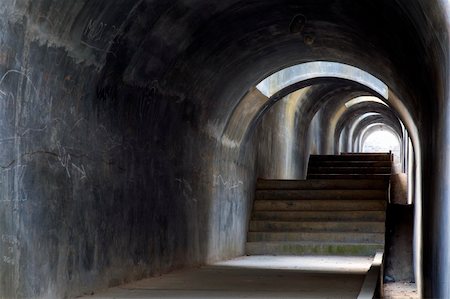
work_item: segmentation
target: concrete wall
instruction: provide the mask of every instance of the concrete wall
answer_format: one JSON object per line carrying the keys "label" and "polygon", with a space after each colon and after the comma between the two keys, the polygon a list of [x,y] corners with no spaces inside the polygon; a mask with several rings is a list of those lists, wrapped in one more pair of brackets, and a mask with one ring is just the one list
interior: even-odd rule
{"label": "concrete wall", "polygon": [[[18,3],[15,8],[2,4],[2,14],[10,16],[1,20],[2,43],[0,125],[1,130],[0,219],[0,298],[59,298],[77,295],[98,288],[117,284],[200,261],[205,250],[200,243],[199,231],[206,212],[203,203],[192,198],[191,182],[184,179],[186,154],[183,149],[191,143],[193,134],[188,130],[182,133],[177,128],[192,126],[193,112],[188,103],[160,102],[152,86],[141,88],[124,83],[120,73],[108,74],[104,71],[102,61],[107,55],[96,49],[114,28],[108,20],[80,19],[94,7],[86,2],[77,15],[68,10],[67,20],[55,19],[57,13],[65,15],[58,3],[40,2],[24,3],[23,11]],[[78,30],[84,30],[82,42],[72,43],[71,36]],[[113,21],[118,21],[128,16],[118,14]],[[92,40],[93,45],[82,46]]]}
{"label": "concrete wall", "polygon": [[386,242],[386,253],[385,270],[384,274],[387,280],[391,280],[409,282],[415,282],[414,272],[413,249],[414,207],[410,205],[389,204],[387,212],[387,222],[386,227],[387,231]]}
{"label": "concrete wall", "polygon": [[[139,52],[140,33],[153,21],[152,8],[136,1],[92,2],[84,1],[68,4],[56,1],[8,1],[0,3],[2,18],[0,22],[1,45],[0,68],[0,137],[2,149],[0,155],[0,298],[61,298],[74,296],[181,267],[242,254],[245,241],[248,210],[254,187],[254,148],[241,157],[233,151],[228,152],[205,131],[207,123],[200,123],[202,111],[189,96],[170,92],[158,80],[166,70],[156,59],[163,59],[160,49],[152,57],[147,53],[150,74],[139,74],[133,54]],[[134,24],[137,11],[148,19]],[[160,10],[168,9],[170,3],[163,3]],[[121,40],[115,39],[119,35],[126,36]],[[149,42],[152,49],[155,42]]]}
{"label": "concrete wall", "polygon": [[257,165],[258,169],[257,174],[258,177],[269,179],[305,179],[311,139],[308,129],[309,129],[310,116],[304,111],[310,96],[308,92],[309,87],[292,94],[278,102],[262,117],[261,122],[258,127],[258,142]]}

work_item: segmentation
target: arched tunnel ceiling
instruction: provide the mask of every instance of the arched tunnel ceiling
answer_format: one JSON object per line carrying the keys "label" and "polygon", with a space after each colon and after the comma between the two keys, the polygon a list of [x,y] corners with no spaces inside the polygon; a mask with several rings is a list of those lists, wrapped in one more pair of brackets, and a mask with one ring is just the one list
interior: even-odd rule
{"label": "arched tunnel ceiling", "polygon": [[301,82],[316,78],[330,78],[330,80],[337,78],[356,82],[380,95],[386,99],[388,98],[388,88],[383,82],[366,72],[354,67],[343,64],[330,62],[319,62],[321,61],[301,64],[286,68],[268,77],[258,84],[257,88],[264,94],[269,97],[282,97],[297,84]]}
{"label": "arched tunnel ceiling", "polygon": [[[401,136],[397,133],[395,129],[394,129],[389,125],[384,124],[386,123],[378,123],[374,122],[366,127],[365,129],[360,132],[359,133],[361,137],[361,143],[364,144],[364,143],[369,136],[373,133],[381,130],[385,130],[389,132],[394,136],[395,136],[399,143],[400,145],[401,143]],[[400,149],[401,152],[404,149]]]}
{"label": "arched tunnel ceiling", "polygon": [[[439,18],[427,18],[427,13],[434,14],[424,3],[401,1],[360,1],[356,2],[340,1],[259,1],[250,5],[240,1],[215,1],[186,3],[170,1],[163,3],[140,2],[134,9],[126,22],[115,26],[123,29],[111,46],[106,72],[110,72],[112,68],[121,75],[116,80],[108,76],[103,85],[116,84],[120,77],[129,85],[147,86],[151,83],[158,96],[165,96],[170,89],[172,97],[186,99],[208,119],[222,119],[224,112],[229,111],[251,86],[276,70],[298,63],[316,60],[338,61],[364,69],[384,81],[403,99],[408,100],[407,107],[419,107],[421,97],[429,96],[433,91],[424,83],[427,75],[435,73],[438,66],[432,64],[434,52],[424,50],[435,43],[428,33],[425,28],[440,28]],[[99,13],[99,3],[92,18],[96,24],[109,14],[117,12],[117,8],[110,7]],[[292,21],[296,15],[305,15],[305,24],[292,32]],[[421,109],[413,109],[413,114],[428,110],[426,105]],[[309,36],[313,39],[313,44],[304,42]],[[82,15],[87,14],[87,7],[83,7]],[[440,50],[437,46],[432,48],[435,52]],[[123,6],[117,6],[125,13]],[[117,56],[121,57],[119,65]],[[415,115],[416,119],[423,116]],[[381,11],[376,8],[383,7]]]}
{"label": "arched tunnel ceiling", "polygon": [[402,128],[399,122],[390,118],[380,114],[381,115],[377,115],[369,116],[361,120],[354,128],[351,142],[354,143],[356,139],[361,134],[367,129],[374,125],[374,124],[383,125],[390,128],[395,134],[399,140],[402,140],[403,134]]}
{"label": "arched tunnel ceiling", "polygon": [[[368,95],[383,96],[387,101],[390,93],[384,83],[365,72],[356,68],[342,64],[326,62],[314,62],[299,65],[285,69],[265,79],[258,85],[258,89],[247,94],[236,108],[227,124],[222,140],[223,143],[235,147],[239,147],[247,134],[252,132],[262,115],[277,101],[298,90],[313,87],[306,93],[300,92],[302,97],[309,98],[305,101],[301,100],[297,102],[301,109],[303,117],[308,123],[321,108],[323,114],[327,114],[326,120],[331,122],[332,130],[335,130],[334,139],[337,143],[344,120],[353,119],[351,113],[363,113],[361,109],[373,109],[378,110],[398,121],[397,117],[385,103],[380,100],[357,99],[358,96]],[[349,106],[342,104],[347,104],[352,100],[356,102]]]}
{"label": "arched tunnel ceiling", "polygon": [[[364,151],[364,148],[367,141],[373,135],[371,134],[376,134],[380,132],[387,132],[393,136],[397,142],[398,147],[399,146],[397,154],[400,155],[395,159],[397,164],[398,162],[405,170],[405,165],[401,158],[405,153],[405,149],[401,146],[402,142],[402,137],[398,135],[395,129],[394,129],[389,125],[384,124],[386,123],[373,123],[367,127],[359,133],[359,150]],[[393,152],[395,156],[395,150],[396,151],[395,147],[388,149]],[[377,141],[377,145],[386,146],[386,144],[379,144]],[[389,142],[392,147],[393,143]],[[355,138],[354,142],[358,141]],[[386,149],[389,147],[383,147]]]}
{"label": "arched tunnel ceiling", "polygon": [[[363,95],[367,95],[373,92],[368,88],[360,83],[344,79],[327,77],[323,78],[312,78],[297,82],[292,90],[298,90],[298,92],[289,93],[289,96],[298,96],[303,98],[297,102],[298,106],[298,113],[301,117],[303,122],[309,123],[316,113],[328,105],[332,105],[332,108],[341,106],[349,99]],[[222,139],[224,143],[234,147],[239,146],[245,138],[249,138],[253,132],[264,113],[274,105],[279,100],[277,96],[275,98],[268,98],[257,90],[253,90],[247,94],[235,109],[227,124]],[[327,111],[335,111],[331,109],[324,109]],[[292,88],[288,87],[289,91]]]}
{"label": "arched tunnel ceiling", "polygon": [[[297,63],[318,60],[338,61],[364,69],[390,85],[401,97],[411,102],[406,107],[417,107],[421,97],[428,96],[434,91],[424,84],[426,76],[436,74],[439,66],[431,63],[442,55],[442,46],[435,43],[435,36],[431,32],[437,35],[444,22],[437,5],[431,5],[426,1],[360,1],[356,2],[342,1],[259,1],[250,4],[242,1],[198,1],[194,2],[172,1],[79,1],[75,3],[40,0],[16,5],[23,15],[27,15],[26,22],[31,24],[29,34],[41,44],[50,44],[66,48],[76,60],[94,63],[100,68],[106,65],[101,91],[120,82],[153,90],[160,96],[166,96],[169,89],[173,97],[186,99],[203,112],[215,110],[218,116],[236,103],[251,86],[272,72]],[[8,0],[2,7],[5,14],[12,5]],[[229,100],[217,102],[219,93]],[[413,111],[428,111],[426,106]],[[11,17],[20,18],[15,10]],[[209,102],[204,109],[203,101]]]}
{"label": "arched tunnel ceiling", "polygon": [[349,108],[354,105],[357,104],[367,102],[365,103],[376,102],[381,103],[387,105],[385,102],[376,97],[370,96],[361,96],[352,99],[345,103],[346,108]]}
{"label": "arched tunnel ceiling", "polygon": [[344,126],[348,125],[352,125],[357,118],[367,113],[373,112],[381,114],[385,118],[390,120],[394,123],[398,123],[398,128],[401,132],[401,126],[398,118],[394,112],[388,107],[380,103],[370,102],[368,103],[361,103],[354,105],[347,109],[342,115],[338,121],[336,128],[336,136],[339,136]]}

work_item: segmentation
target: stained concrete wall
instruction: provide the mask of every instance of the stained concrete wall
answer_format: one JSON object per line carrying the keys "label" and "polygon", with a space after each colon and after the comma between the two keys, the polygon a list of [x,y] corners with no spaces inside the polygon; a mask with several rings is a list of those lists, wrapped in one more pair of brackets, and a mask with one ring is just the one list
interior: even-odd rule
{"label": "stained concrete wall", "polygon": [[[116,25],[110,24],[108,19],[99,21],[83,15],[98,7],[82,2],[78,14],[71,10],[67,11],[66,19],[56,19],[57,14],[64,16],[63,6],[49,1],[24,3],[23,12],[19,4],[14,8],[3,3],[2,14],[10,16],[1,20],[2,45],[0,126],[2,143],[0,188],[2,199],[0,203],[0,298],[59,298],[77,295],[101,287],[113,285],[200,261],[205,250],[200,242],[199,228],[203,226],[201,215],[206,215],[205,206],[191,197],[191,182],[183,178],[186,153],[183,148],[192,142],[190,130],[180,133],[176,128],[192,126],[192,109],[188,103],[158,102],[158,96],[152,86],[141,88],[124,83],[120,73],[112,75],[103,70],[104,51],[97,50]],[[83,31],[81,42],[73,43],[70,37],[78,30]],[[128,16],[126,12],[110,17],[115,23]]]}
{"label": "stained concrete wall", "polygon": [[[0,298],[57,298],[70,297],[177,268],[243,254],[248,210],[254,187],[254,159],[251,154],[236,158],[233,152],[222,154],[232,157],[220,166],[211,167],[215,158],[211,147],[220,152],[220,144],[205,133],[199,123],[201,111],[191,99],[184,95],[164,91],[157,80],[165,70],[155,59],[161,55],[160,50],[148,61],[153,77],[143,73],[133,78],[136,67],[133,56],[138,50],[140,41],[134,31],[144,30],[158,13],[151,16],[149,4],[132,1],[95,3],[83,1],[70,4],[56,1],[1,2],[0,32],[2,41],[0,68],[0,136],[2,149],[0,153]],[[146,22],[134,25],[136,14],[133,9],[145,11]],[[114,38],[128,30],[134,32],[120,42]],[[170,3],[160,4],[167,9]]]}
{"label": "stained concrete wall", "polygon": [[413,249],[414,207],[410,205],[389,204],[387,211],[387,220],[386,227],[387,231],[386,240],[386,246],[385,277],[387,281],[392,280],[396,281],[413,282],[415,281],[414,272]]}

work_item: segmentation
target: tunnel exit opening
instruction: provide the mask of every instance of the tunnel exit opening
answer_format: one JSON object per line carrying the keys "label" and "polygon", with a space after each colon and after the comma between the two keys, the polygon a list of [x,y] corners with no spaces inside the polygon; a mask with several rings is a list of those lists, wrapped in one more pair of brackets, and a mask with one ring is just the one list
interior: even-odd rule
{"label": "tunnel exit opening", "polygon": [[400,159],[400,142],[399,137],[387,130],[383,126],[379,126],[375,131],[370,133],[366,138],[366,139],[362,141],[362,152],[370,153],[371,152],[392,152],[394,159],[394,163],[399,163]]}

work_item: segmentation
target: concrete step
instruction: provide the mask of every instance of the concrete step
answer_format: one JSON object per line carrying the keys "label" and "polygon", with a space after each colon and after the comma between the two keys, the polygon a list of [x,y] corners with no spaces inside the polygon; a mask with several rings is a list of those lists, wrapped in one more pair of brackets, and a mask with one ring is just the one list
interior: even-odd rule
{"label": "concrete step", "polygon": [[386,208],[386,200],[339,200],[341,201],[333,200],[255,200],[254,205],[254,210],[257,211],[384,211]]}
{"label": "concrete step", "polygon": [[316,160],[312,160],[309,162],[309,166],[319,167],[317,166],[326,167],[392,167],[392,162],[390,161],[338,161]]}
{"label": "concrete step", "polygon": [[319,180],[323,179],[328,180],[336,179],[340,180],[345,179],[361,179],[365,180],[367,179],[371,180],[375,179],[389,181],[390,175],[391,174],[308,174],[307,177],[308,180]]}
{"label": "concrete step", "polygon": [[377,221],[385,222],[385,210],[382,211],[253,211],[252,216],[253,220],[282,221],[313,221],[346,221],[348,222],[353,221],[357,222],[368,221],[378,222]]}
{"label": "concrete step", "polygon": [[385,233],[372,233],[340,232],[248,232],[248,242],[278,242],[276,241],[284,242],[298,242],[307,241],[312,242],[355,243],[384,243]]}
{"label": "concrete step", "polygon": [[337,221],[320,221],[322,222],[314,221],[299,222],[287,221],[271,221],[251,220],[249,226],[249,231],[252,232],[350,232],[383,233],[385,232],[385,223],[381,221],[375,222],[359,222],[351,221],[353,222]]}
{"label": "concrete step", "polygon": [[382,200],[380,199],[388,200],[388,194],[387,190],[256,190],[256,199],[259,200],[315,200],[319,199],[324,200]]}
{"label": "concrete step", "polygon": [[353,154],[349,155],[345,154],[347,155],[310,155],[310,160],[335,161],[391,161],[391,156],[387,154]]}
{"label": "concrete step", "polygon": [[249,226],[247,249],[247,254],[269,254],[294,255],[317,254],[352,255],[372,255],[384,248],[386,210],[391,171],[391,154],[354,154],[335,156],[311,156],[307,180],[258,180],[252,216]]}
{"label": "concrete step", "polygon": [[391,174],[391,167],[317,167],[313,166],[308,168],[308,174]]}
{"label": "concrete step", "polygon": [[322,189],[320,190],[329,189],[334,189],[345,190],[358,189],[363,190],[386,189],[390,183],[386,180],[382,178],[380,179],[348,179],[312,180],[274,180],[258,179],[257,184],[257,190],[294,190],[296,189],[309,190]]}
{"label": "concrete step", "polygon": [[384,250],[384,244],[372,244],[350,243],[335,243],[331,242],[323,243],[301,242],[247,242],[246,247],[246,251],[247,255],[334,255],[357,256],[371,256],[380,250]]}
{"label": "concrete step", "polygon": [[377,155],[390,156],[393,154],[389,152],[341,152],[340,155],[360,156],[368,155],[370,156]]}

